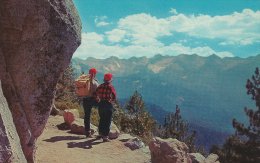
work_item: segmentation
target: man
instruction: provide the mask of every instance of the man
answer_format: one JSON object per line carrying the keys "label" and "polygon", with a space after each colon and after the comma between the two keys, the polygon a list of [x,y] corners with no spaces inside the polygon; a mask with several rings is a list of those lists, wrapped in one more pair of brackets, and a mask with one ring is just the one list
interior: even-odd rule
{"label": "man", "polygon": [[110,73],[108,73],[104,75],[104,83],[98,86],[98,87],[96,90],[96,99],[98,103],[98,107],[100,119],[98,128],[99,130],[99,136],[97,137],[102,137],[102,138],[104,142],[109,142],[108,135],[110,131],[110,127],[112,118],[113,107],[112,103],[115,102],[116,98],[116,93],[115,89],[111,83],[112,81],[112,74]]}
{"label": "man", "polygon": [[97,86],[98,88],[98,82],[96,78],[95,79],[97,71],[95,68],[91,68],[89,71],[89,76],[90,78],[89,83],[90,81],[89,95],[83,98],[83,106],[85,114],[84,119],[84,123],[85,127],[86,137],[90,137],[91,138],[90,123],[90,119],[91,111],[92,107],[97,105],[95,98],[95,94],[94,96]]}

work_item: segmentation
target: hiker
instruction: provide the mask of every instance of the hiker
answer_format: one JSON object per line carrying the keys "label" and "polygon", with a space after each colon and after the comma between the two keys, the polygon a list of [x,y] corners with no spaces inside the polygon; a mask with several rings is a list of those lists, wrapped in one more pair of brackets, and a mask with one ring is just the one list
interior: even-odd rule
{"label": "hiker", "polygon": [[89,71],[90,83],[89,87],[89,91],[88,95],[83,98],[83,106],[85,114],[84,118],[84,122],[86,135],[87,139],[89,136],[90,138],[92,137],[90,129],[90,119],[91,111],[93,106],[97,106],[97,105],[94,94],[98,86],[98,82],[96,78],[95,79],[97,71],[95,68],[91,68]]}
{"label": "hiker", "polygon": [[112,74],[110,73],[108,73],[104,75],[104,83],[98,86],[98,87],[96,90],[96,99],[98,103],[98,108],[100,119],[98,128],[99,132],[99,134],[98,138],[102,138],[104,142],[109,142],[108,135],[110,131],[110,127],[112,119],[112,113],[114,108],[112,103],[115,102],[116,98],[116,93],[115,89],[111,83],[112,83]]}

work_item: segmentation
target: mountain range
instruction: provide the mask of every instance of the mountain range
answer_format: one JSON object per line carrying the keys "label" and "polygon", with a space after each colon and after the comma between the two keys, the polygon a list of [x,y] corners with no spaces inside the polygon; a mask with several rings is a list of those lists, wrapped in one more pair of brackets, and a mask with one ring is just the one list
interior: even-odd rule
{"label": "mountain range", "polygon": [[[112,57],[105,59],[101,59],[89,58],[85,60],[73,57],[72,64],[76,74],[83,72],[88,72],[89,67],[95,67],[98,71],[97,77],[101,82],[103,74],[109,72],[113,74],[113,83],[117,91],[119,99],[128,99],[136,89],[141,94],[145,102],[151,104],[158,106],[161,111],[166,113],[175,111],[175,106],[180,105],[182,117],[199,130],[208,130],[226,135],[233,133],[232,123],[232,119],[235,118],[240,121],[244,122],[248,121],[244,113],[244,107],[247,106],[254,108],[254,103],[246,93],[245,85],[247,79],[251,77],[256,67],[260,67],[260,55],[246,58],[231,57],[221,58],[214,54],[207,57],[202,57],[195,54],[191,55],[182,54],[177,56],[167,56],[157,55],[151,58],[143,57],[138,58],[134,57],[127,59],[120,59],[116,57]],[[155,115],[151,108],[150,111],[159,122],[162,122],[162,115],[158,114],[158,108]]]}

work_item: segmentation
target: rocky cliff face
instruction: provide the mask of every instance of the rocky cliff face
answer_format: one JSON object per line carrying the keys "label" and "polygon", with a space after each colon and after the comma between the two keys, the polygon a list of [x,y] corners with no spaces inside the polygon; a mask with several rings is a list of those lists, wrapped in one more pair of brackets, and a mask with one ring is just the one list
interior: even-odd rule
{"label": "rocky cliff face", "polygon": [[48,118],[54,94],[55,86],[60,75],[69,63],[72,55],[80,43],[81,26],[80,19],[74,6],[72,0],[0,0],[0,80],[2,80],[3,93],[7,100],[21,143],[24,154],[28,162],[33,162],[35,145],[36,140],[42,132]]}
{"label": "rocky cliff face", "polygon": [[11,113],[8,107],[7,101],[3,95],[1,84],[1,80],[0,82],[0,162],[14,162],[25,163],[26,161],[25,157],[22,150],[20,143],[20,140],[15,127]]}

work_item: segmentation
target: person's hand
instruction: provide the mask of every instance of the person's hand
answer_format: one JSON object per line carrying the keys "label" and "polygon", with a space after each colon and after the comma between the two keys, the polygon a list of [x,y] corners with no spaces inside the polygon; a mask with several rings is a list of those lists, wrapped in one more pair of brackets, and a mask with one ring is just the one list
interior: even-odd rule
{"label": "person's hand", "polygon": [[98,102],[100,102],[100,98],[98,97],[96,97],[96,102],[100,103]]}

